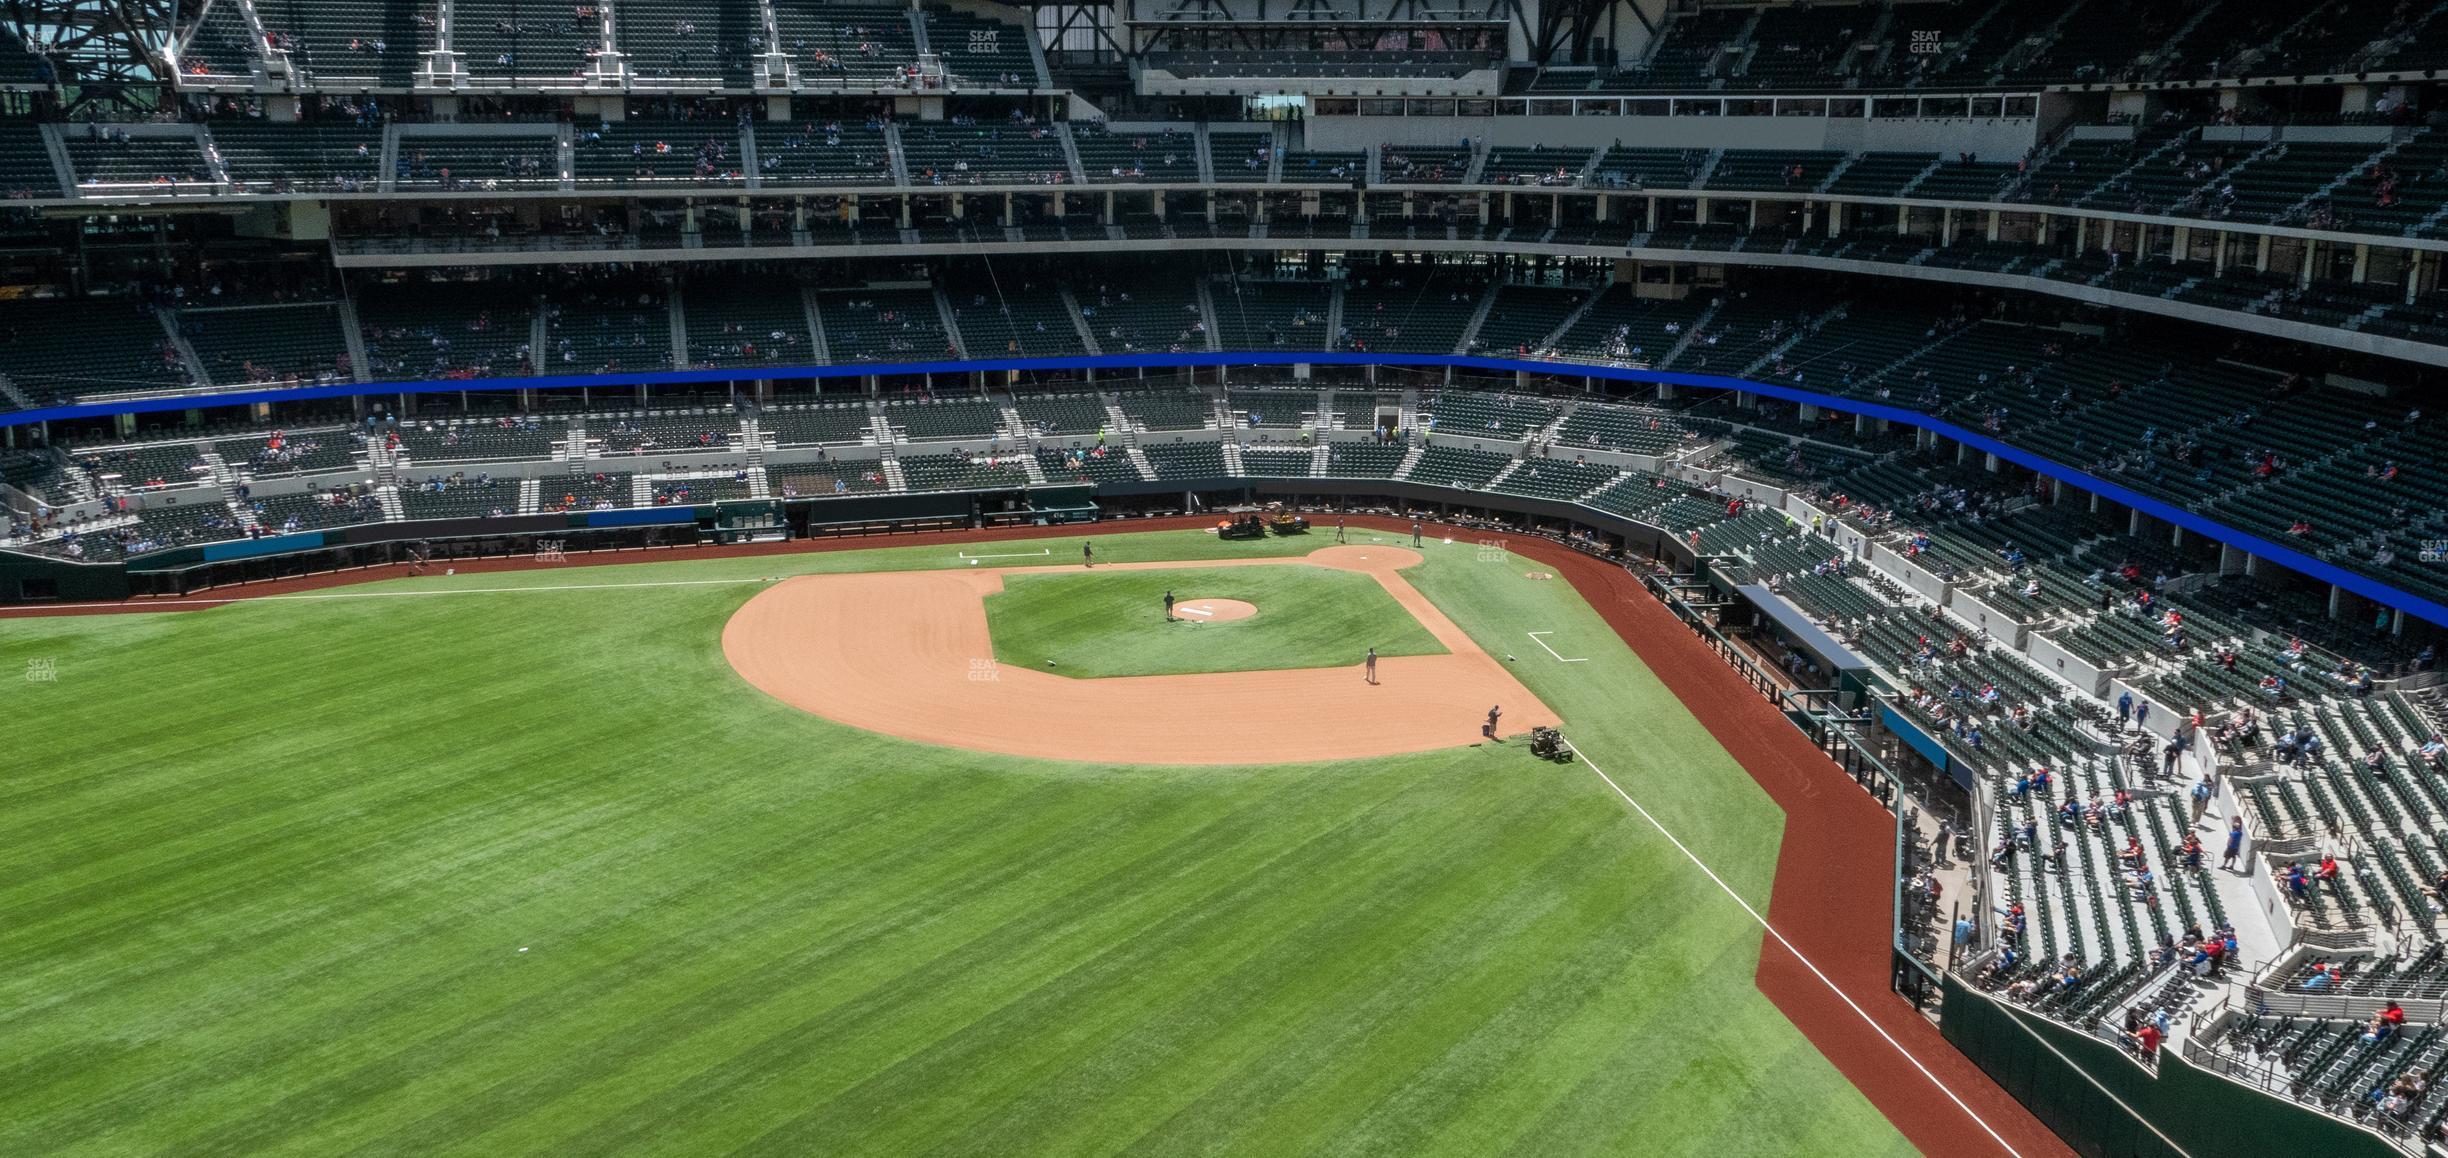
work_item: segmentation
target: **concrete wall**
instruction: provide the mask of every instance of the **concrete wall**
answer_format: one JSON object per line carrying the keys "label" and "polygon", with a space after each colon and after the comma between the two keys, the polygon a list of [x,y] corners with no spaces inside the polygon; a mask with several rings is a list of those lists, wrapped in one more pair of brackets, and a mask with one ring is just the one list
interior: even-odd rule
{"label": "concrete wall", "polygon": [[2028,625],[2019,619],[1984,603],[1962,590],[1954,590],[1951,595],[1948,607],[1957,615],[1975,626],[1986,630],[1993,639],[2006,646],[2020,651],[2024,646]]}
{"label": "concrete wall", "polygon": [[2099,695],[2107,685],[2108,679],[2106,672],[2038,633],[2029,636],[2025,652],[2034,662],[2058,675],[2090,694]]}

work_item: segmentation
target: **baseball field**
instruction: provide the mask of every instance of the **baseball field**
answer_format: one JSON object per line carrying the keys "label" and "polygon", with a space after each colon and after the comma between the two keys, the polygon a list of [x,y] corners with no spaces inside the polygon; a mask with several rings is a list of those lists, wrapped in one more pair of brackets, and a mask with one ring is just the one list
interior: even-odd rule
{"label": "baseball field", "polygon": [[[1488,1154],[1900,1154],[1914,1148],[1759,988],[1762,927],[1728,892],[1766,913],[1786,815],[1573,587],[1509,550],[1370,532],[1239,542],[1172,530],[1099,536],[1095,572],[1078,568],[1076,540],[1043,539],[423,576],[170,612],[0,621],[10,752],[0,768],[0,1153]],[[1224,622],[1165,621],[1162,591],[1249,608]],[[1534,760],[1518,733],[1556,719],[1586,760]],[[1478,740],[1490,695],[1504,696],[1500,743]],[[1363,681],[1359,653],[1375,646],[1382,678]]]}

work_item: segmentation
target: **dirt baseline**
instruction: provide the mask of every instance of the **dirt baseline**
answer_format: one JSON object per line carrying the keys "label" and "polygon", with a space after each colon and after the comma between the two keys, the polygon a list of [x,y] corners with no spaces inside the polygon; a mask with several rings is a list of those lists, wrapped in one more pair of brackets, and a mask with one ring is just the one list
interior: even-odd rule
{"label": "dirt baseline", "polygon": [[[1074,570],[1065,566],[812,575],[777,583],[749,600],[727,623],[721,640],[726,658],[749,683],[784,702],[840,723],[923,742],[1012,755],[1098,762],[1217,765],[1365,758],[1476,744],[1489,706],[1502,706],[1505,735],[1559,722],[1552,711],[1396,573],[1421,558],[1409,549],[1339,545],[1294,558],[1109,565],[1120,569],[1311,564],[1369,573],[1449,651],[1448,655],[1380,658],[1376,685],[1365,682],[1358,662],[1349,667],[1081,680],[995,663],[983,602],[1011,574]],[[1212,729],[1184,723],[1213,718]]]}

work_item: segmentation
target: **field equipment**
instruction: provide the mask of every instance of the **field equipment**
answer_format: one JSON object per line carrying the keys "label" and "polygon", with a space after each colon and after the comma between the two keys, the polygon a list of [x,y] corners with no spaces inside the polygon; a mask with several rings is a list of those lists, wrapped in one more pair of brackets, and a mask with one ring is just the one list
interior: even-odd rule
{"label": "field equipment", "polygon": [[1281,503],[1269,503],[1266,522],[1268,527],[1275,535],[1305,534],[1311,527],[1307,519],[1284,510]]}
{"label": "field equipment", "polygon": [[1258,514],[1242,514],[1233,517],[1218,525],[1219,538],[1229,540],[1264,539],[1268,533],[1267,525]]}
{"label": "field equipment", "polygon": [[1540,758],[1562,763],[1569,763],[1573,758],[1572,749],[1564,743],[1559,730],[1544,726],[1532,728],[1530,745],[1532,754]]}

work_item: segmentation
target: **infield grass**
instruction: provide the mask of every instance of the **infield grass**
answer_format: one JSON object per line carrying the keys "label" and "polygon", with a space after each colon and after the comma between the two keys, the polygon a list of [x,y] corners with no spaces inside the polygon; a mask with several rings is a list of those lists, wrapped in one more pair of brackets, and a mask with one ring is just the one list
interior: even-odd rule
{"label": "infield grass", "polygon": [[[1370,575],[1305,565],[1015,574],[1004,578],[1004,590],[983,600],[998,662],[1079,678],[1357,666],[1372,645],[1381,656],[1442,654],[1445,648]],[[1257,614],[1241,621],[1205,622],[1187,616],[1167,622],[1161,601],[1168,590],[1186,601],[1209,598],[1242,600],[1257,606]]]}
{"label": "infield grass", "polygon": [[[748,688],[721,660],[720,626],[768,575],[869,566],[964,566],[946,547],[429,578],[356,590],[363,598],[255,602],[194,613],[0,622],[0,704],[17,723],[0,777],[0,1154],[1306,1154],[1908,1154],[1908,1145],[1752,986],[1761,931],[1582,767],[1541,764],[1510,744],[1375,761],[1237,769],[1091,766],[995,757],[889,740],[799,713]],[[1568,719],[1567,731],[1754,903],[1765,905],[1780,818],[1766,798],[1565,585],[1434,545],[1410,579]],[[1191,533],[1101,538],[1101,558],[1210,558],[1250,552]],[[1523,655],[1531,629],[1582,665]],[[55,683],[13,678],[47,660]]]}

